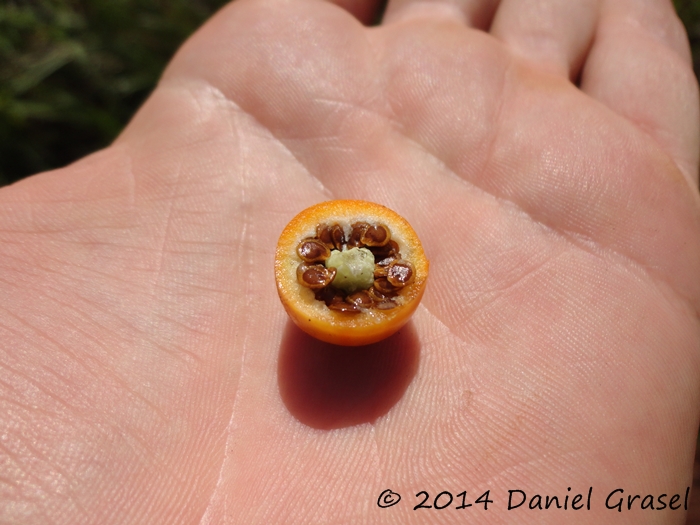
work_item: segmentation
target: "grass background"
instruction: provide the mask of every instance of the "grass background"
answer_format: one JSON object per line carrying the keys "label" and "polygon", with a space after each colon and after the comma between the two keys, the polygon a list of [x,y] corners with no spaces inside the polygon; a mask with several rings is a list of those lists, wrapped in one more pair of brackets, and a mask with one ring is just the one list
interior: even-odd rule
{"label": "grass background", "polygon": [[[0,187],[36,172],[63,166],[110,143],[154,87],[164,67],[179,45],[216,10],[228,0],[4,0],[0,8]],[[700,0],[673,0],[688,31],[693,51],[696,76],[700,71]]]}

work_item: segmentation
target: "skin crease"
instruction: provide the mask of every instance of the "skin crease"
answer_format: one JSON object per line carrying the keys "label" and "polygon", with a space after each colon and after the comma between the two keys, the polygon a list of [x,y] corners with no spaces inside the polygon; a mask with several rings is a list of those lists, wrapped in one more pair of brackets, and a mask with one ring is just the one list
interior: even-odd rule
{"label": "skin crease", "polygon": [[[221,11],[180,50],[151,97],[114,145],[61,170],[41,174],[0,190],[0,523],[562,523],[684,523],[682,511],[605,510],[604,497],[615,488],[643,496],[682,493],[690,483],[700,404],[700,217],[697,197],[699,98],[682,29],[666,0],[585,1],[584,14],[560,1],[390,3],[384,25],[366,28],[378,6],[368,0],[335,5],[314,0],[240,0]],[[331,197],[382,202],[409,220],[420,236],[432,267],[426,294],[408,329],[368,349],[335,349],[310,340],[289,324],[275,290],[272,266],[277,236],[296,212]],[[591,511],[506,509],[508,489],[563,497],[593,490]],[[456,496],[450,508],[413,510],[420,490]],[[457,494],[466,490],[469,503],[488,489],[494,504],[456,510]],[[384,488],[402,494],[402,502],[386,510],[375,505]]]}

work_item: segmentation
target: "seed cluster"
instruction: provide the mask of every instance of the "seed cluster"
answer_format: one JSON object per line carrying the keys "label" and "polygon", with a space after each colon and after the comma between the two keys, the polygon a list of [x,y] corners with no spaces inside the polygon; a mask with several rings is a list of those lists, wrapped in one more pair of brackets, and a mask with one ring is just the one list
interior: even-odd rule
{"label": "seed cluster", "polygon": [[[316,299],[324,302],[332,310],[348,313],[359,313],[364,309],[374,308],[384,310],[396,307],[395,299],[403,287],[411,283],[414,277],[414,269],[411,263],[401,258],[398,244],[392,239],[389,228],[381,224],[372,225],[365,222],[352,223],[350,235],[347,240],[343,228],[338,224],[318,224],[316,230],[316,236],[304,239],[297,245],[297,253],[302,261],[297,268],[297,279],[300,284],[315,291]],[[367,248],[372,252],[375,262],[373,283],[371,287],[349,294],[333,286],[333,281],[337,272],[334,267],[326,268],[323,263],[330,257],[332,250],[342,251],[352,248]]]}

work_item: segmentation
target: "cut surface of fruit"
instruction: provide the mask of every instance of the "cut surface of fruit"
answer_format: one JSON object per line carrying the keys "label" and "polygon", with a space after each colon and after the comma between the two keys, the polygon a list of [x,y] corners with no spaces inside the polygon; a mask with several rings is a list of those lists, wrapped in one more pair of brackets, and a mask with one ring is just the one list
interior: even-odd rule
{"label": "cut surface of fruit", "polygon": [[400,215],[379,204],[356,200],[334,200],[320,203],[303,211],[293,218],[283,231],[278,242],[275,259],[275,276],[280,299],[291,319],[303,330],[314,337],[333,344],[351,346],[371,344],[392,335],[405,324],[418,306],[425,288],[429,265],[415,231]]}

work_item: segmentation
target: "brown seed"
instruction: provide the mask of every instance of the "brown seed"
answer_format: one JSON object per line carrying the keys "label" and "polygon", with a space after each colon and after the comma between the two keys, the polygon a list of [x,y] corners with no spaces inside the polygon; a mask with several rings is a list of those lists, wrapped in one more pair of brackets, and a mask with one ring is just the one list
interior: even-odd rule
{"label": "brown seed", "polygon": [[365,232],[370,226],[370,225],[364,222],[353,223],[350,236],[348,240],[348,247],[357,247],[362,245],[362,238]]}
{"label": "brown seed", "polygon": [[414,275],[414,270],[411,263],[407,261],[399,259],[392,262],[387,269],[387,279],[390,284],[395,287],[400,288],[412,282]]}
{"label": "brown seed", "polygon": [[382,277],[387,277],[388,271],[388,270],[385,266],[375,265],[374,274],[374,278],[376,279]]}
{"label": "brown seed", "polygon": [[337,250],[341,250],[346,241],[345,240],[345,235],[342,227],[336,223],[331,228],[331,234],[333,245]]}
{"label": "brown seed", "polygon": [[336,290],[331,286],[329,286],[315,291],[315,296],[316,300],[323,301],[327,305],[331,303],[334,299],[336,295]]}
{"label": "brown seed", "polygon": [[330,255],[330,249],[323,243],[316,239],[306,239],[301,241],[297,247],[297,253],[302,260],[308,263],[320,262],[326,260]]}
{"label": "brown seed", "polygon": [[318,224],[316,230],[316,236],[320,241],[328,246],[333,246],[333,241],[331,232],[331,228],[327,225],[323,224]]}
{"label": "brown seed", "polygon": [[331,303],[328,307],[329,309],[345,313],[360,313],[361,309],[356,305],[351,303],[343,302],[339,302],[335,303]]}
{"label": "brown seed", "polygon": [[323,266],[318,264],[314,265],[308,265],[302,262],[297,269],[297,279],[300,284],[314,290],[318,290],[327,286],[331,283],[336,273],[336,269],[332,268],[328,269]]}
{"label": "brown seed", "polygon": [[359,307],[367,308],[371,307],[374,301],[373,300],[367,291],[362,290],[348,296],[346,299],[347,302],[354,304]]}
{"label": "brown seed", "polygon": [[333,289],[332,285],[331,287],[328,288],[335,290],[334,291],[334,295],[329,303],[330,304],[334,304],[344,302],[345,298],[345,297],[342,292]]}
{"label": "brown seed", "polygon": [[399,246],[395,241],[391,240],[383,246],[375,247],[370,247],[370,249],[374,255],[376,260],[380,260],[391,257],[395,258],[399,256]]}
{"label": "brown seed", "polygon": [[373,287],[382,293],[383,295],[388,296],[396,292],[396,288],[389,282],[387,278],[379,278],[374,280]]}
{"label": "brown seed", "polygon": [[[376,264],[380,266],[381,267],[385,267],[387,266],[396,259],[394,256],[390,256],[379,260]],[[375,261],[377,259],[376,255],[375,257]]]}
{"label": "brown seed", "polygon": [[386,226],[379,224],[373,225],[365,229],[361,237],[361,242],[367,246],[383,246],[390,242],[391,234],[389,230]]}
{"label": "brown seed", "polygon": [[336,223],[330,226],[323,224],[318,224],[316,231],[316,238],[331,249],[336,249],[341,250],[345,242],[345,235],[343,229],[339,224]]}
{"label": "brown seed", "polygon": [[389,297],[373,287],[368,290],[367,291],[368,294],[375,303],[380,303],[386,301]]}

